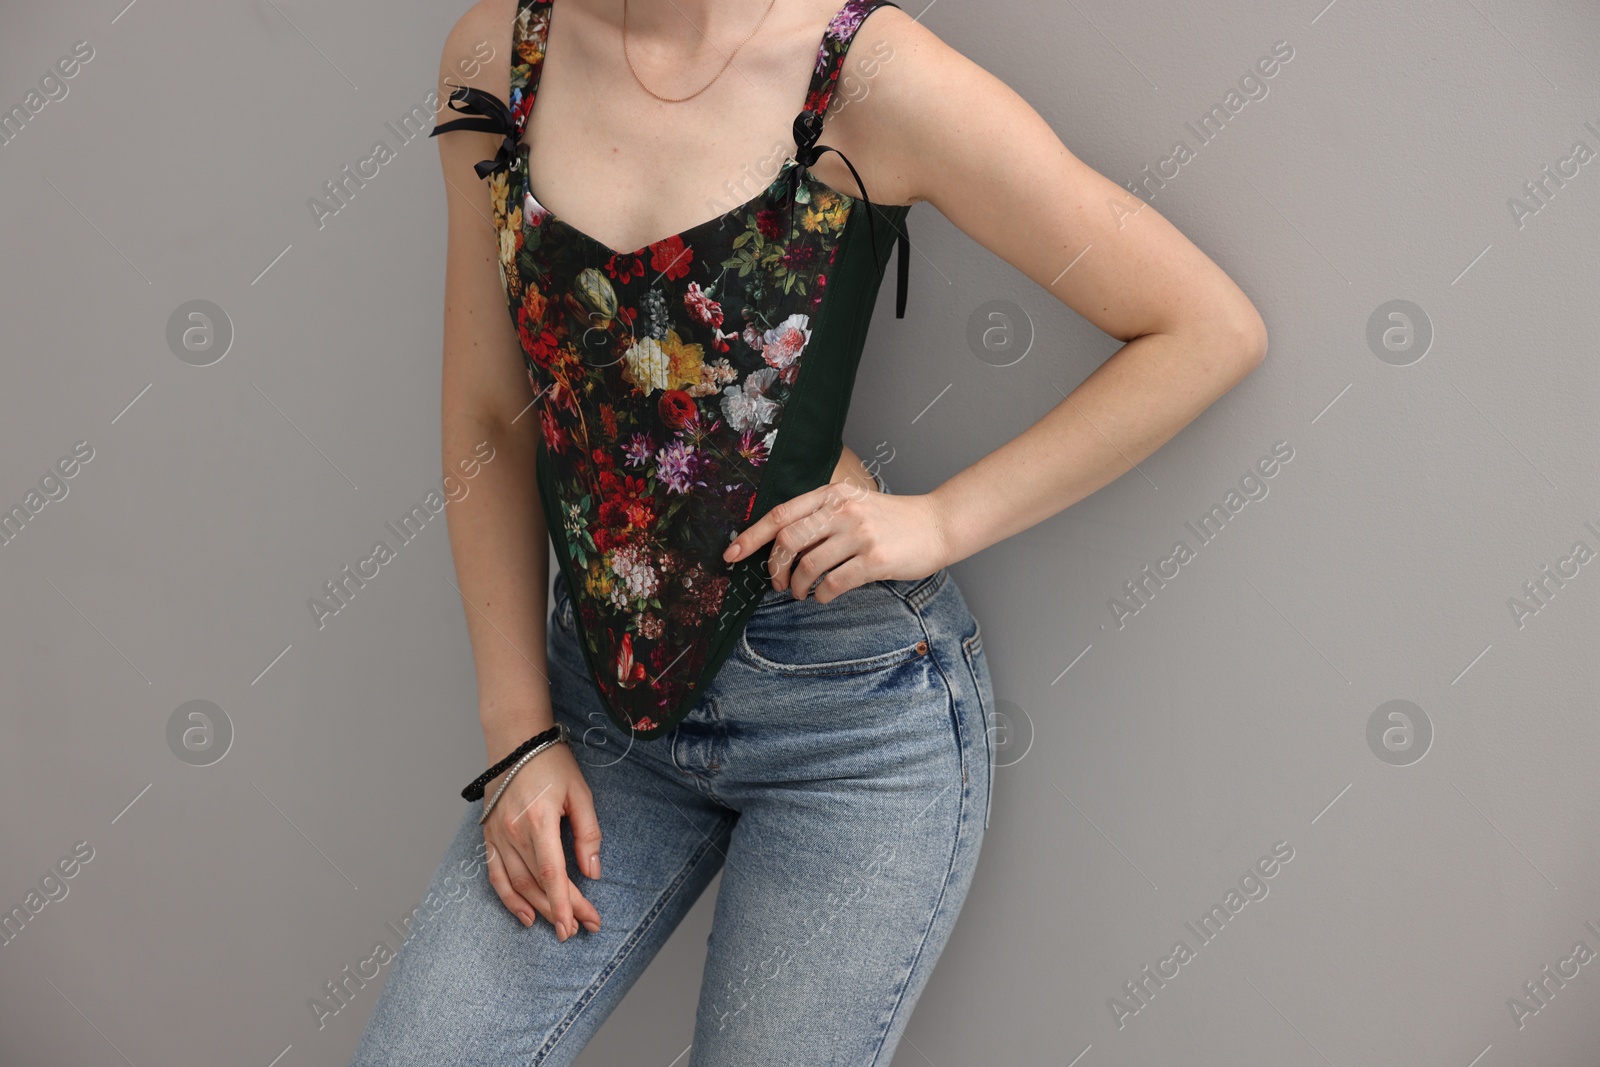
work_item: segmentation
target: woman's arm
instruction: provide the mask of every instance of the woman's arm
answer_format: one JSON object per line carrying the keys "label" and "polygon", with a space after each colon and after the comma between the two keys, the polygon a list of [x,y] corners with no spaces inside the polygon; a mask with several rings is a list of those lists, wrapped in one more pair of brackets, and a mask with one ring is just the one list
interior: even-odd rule
{"label": "woman's arm", "polygon": [[[478,179],[471,165],[494,154],[494,135],[458,129],[438,136],[448,219],[441,408],[443,462],[447,472],[480,441],[490,440],[496,455],[475,481],[474,491],[449,509],[450,540],[476,668],[480,716],[493,760],[552,723],[545,654],[548,564],[546,523],[535,493],[536,419],[532,392],[498,272],[497,239],[492,223],[488,181]],[[489,71],[508,68],[504,43],[492,62],[478,65],[478,77],[466,78],[455,62],[470,53],[471,42],[462,38],[466,15],[448,40],[439,91],[443,100],[450,91],[444,80],[492,91]],[[446,122],[456,113],[441,109],[438,122]]]}
{"label": "woman's arm", "polygon": [[[495,154],[494,135],[457,129],[437,136],[448,207],[441,420],[444,469],[449,472],[483,440],[493,445],[493,459],[482,466],[467,496],[449,507],[448,529],[476,670],[480,720],[491,765],[554,722],[547,674],[546,631],[548,568],[547,527],[537,496],[534,399],[500,277],[488,182],[477,177],[472,165]],[[569,881],[559,831],[563,813],[571,819],[582,871],[597,879],[599,833],[591,797],[571,751],[559,743],[536,757],[516,775],[485,825],[490,880],[506,906],[530,926],[536,911],[552,921],[563,940],[576,930],[576,920],[598,928],[599,915]],[[510,29],[515,12],[509,0],[482,0],[458,20],[447,41],[441,63],[439,93],[444,101],[455,84],[470,84],[503,98],[508,94]],[[499,777],[487,786],[488,797],[498,788]],[[453,112],[442,110],[438,122],[448,121]]]}
{"label": "woman's arm", "polygon": [[748,553],[774,535],[773,584],[801,596],[825,569],[819,601],[878,578],[920,578],[1052,516],[1116,478],[1166,442],[1260,363],[1267,348],[1266,328],[1252,303],[1226,274],[1156,210],[1076,158],[1023,98],[902,12],[887,7],[864,23],[851,49],[892,50],[893,59],[880,65],[862,97],[840,112],[823,138],[849,154],[871,189],[886,202],[930,201],[959,228],[1107,333],[1127,343],[1028,430],[923,496],[872,498],[827,485],[782,504],[740,535],[733,547]]}

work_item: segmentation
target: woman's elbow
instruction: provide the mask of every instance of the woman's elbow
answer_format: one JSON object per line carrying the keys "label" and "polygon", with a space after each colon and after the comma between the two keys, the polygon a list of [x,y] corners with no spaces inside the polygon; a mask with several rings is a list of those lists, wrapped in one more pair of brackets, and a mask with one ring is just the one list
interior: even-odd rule
{"label": "woman's elbow", "polygon": [[1245,373],[1255,369],[1264,359],[1268,345],[1268,333],[1263,319],[1252,303],[1245,302],[1240,310],[1232,317],[1228,331],[1229,343]]}

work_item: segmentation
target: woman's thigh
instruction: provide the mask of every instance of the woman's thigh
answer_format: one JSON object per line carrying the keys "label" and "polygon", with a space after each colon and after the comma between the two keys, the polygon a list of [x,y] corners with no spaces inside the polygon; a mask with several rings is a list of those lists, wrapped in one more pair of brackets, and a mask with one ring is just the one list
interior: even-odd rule
{"label": "woman's thigh", "polygon": [[470,803],[431,881],[422,912],[393,962],[351,1067],[502,1067],[553,1067],[570,1064],[649,963],[722,865],[734,814],[706,797],[660,748],[626,744],[572,666],[579,654],[567,631],[553,630],[549,658],[556,715],[572,729],[573,749],[593,793],[602,836],[602,879],[588,880],[573,863],[570,827],[562,825],[570,878],[601,913],[601,929],[595,934],[582,929],[563,944],[543,917],[525,929],[505,907],[487,880],[483,834],[477,822],[483,801]]}
{"label": "woman's thigh", "polygon": [[948,573],[920,581],[873,583],[824,605],[769,594],[707,696],[706,713],[721,721],[725,739],[707,769],[710,791],[741,810],[723,871],[698,1014],[691,1067],[886,1064],[955,922],[977,862],[989,802],[988,673],[972,666],[977,626]]}

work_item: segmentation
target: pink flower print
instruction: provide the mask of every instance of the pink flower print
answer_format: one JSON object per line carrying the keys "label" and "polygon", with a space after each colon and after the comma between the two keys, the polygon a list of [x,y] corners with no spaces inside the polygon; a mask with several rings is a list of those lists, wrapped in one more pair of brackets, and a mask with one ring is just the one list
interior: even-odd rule
{"label": "pink flower print", "polygon": [[723,312],[719,304],[708,295],[700,286],[698,282],[690,282],[684,296],[684,303],[692,319],[702,325],[714,328],[720,327],[723,321]]}
{"label": "pink flower print", "polygon": [[762,465],[769,457],[769,450],[766,443],[758,439],[753,430],[744,430],[741,434],[737,451],[742,458],[753,467]]}
{"label": "pink flower print", "polygon": [[792,383],[798,372],[798,361],[810,336],[809,316],[804,314],[792,314],[775,328],[764,333],[762,352],[768,365],[782,372],[784,382]]}
{"label": "pink flower print", "polygon": [[526,225],[535,226],[541,224],[549,213],[529,192],[525,194],[523,209],[523,220]]}
{"label": "pink flower print", "polygon": [[654,450],[654,444],[649,434],[642,432],[635,432],[624,447],[624,454],[626,465],[634,467],[639,467],[646,464]]}

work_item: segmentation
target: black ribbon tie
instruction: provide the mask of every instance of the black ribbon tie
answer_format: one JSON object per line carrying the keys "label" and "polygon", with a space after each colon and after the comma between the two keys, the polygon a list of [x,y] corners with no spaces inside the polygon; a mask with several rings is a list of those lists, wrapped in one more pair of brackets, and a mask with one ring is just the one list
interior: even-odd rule
{"label": "black ribbon tie", "polygon": [[504,167],[508,170],[518,151],[519,133],[512,113],[508,106],[494,94],[469,86],[455,86],[447,102],[451,110],[467,113],[470,117],[458,119],[437,126],[429,133],[430,137],[456,129],[502,134],[503,139],[494,158],[476,163],[473,168],[481,180]]}

